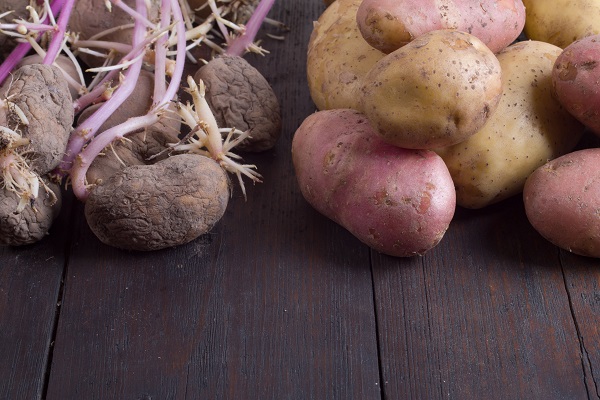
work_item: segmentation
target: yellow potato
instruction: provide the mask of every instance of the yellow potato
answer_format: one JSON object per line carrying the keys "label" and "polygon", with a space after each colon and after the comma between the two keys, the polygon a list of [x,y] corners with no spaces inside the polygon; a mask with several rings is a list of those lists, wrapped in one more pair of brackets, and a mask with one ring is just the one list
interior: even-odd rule
{"label": "yellow potato", "polygon": [[525,33],[529,39],[547,42],[563,48],[575,41],[584,37],[600,33],[600,0],[523,0],[526,10]]}
{"label": "yellow potato", "polygon": [[360,109],[369,119],[376,130],[386,142],[403,148],[430,149],[459,143],[478,131],[497,107],[502,92],[501,68],[495,55],[481,40],[465,32],[445,29],[427,32],[381,59],[366,75],[360,91]]}
{"label": "yellow potato", "polygon": [[368,45],[360,33],[356,21],[356,12],[362,0],[336,0],[329,6],[315,23],[308,46],[307,57],[307,78],[311,97],[319,110],[331,109],[348,108],[356,109],[357,97],[356,92],[362,83],[362,79],[371,68],[384,54]]}
{"label": "yellow potato", "polygon": [[562,108],[552,95],[551,75],[554,62],[562,50],[557,46],[537,41],[526,41],[511,45],[497,56],[502,69],[503,94],[498,107],[483,128],[464,142],[437,150],[448,166],[457,190],[457,205],[468,208],[481,208],[521,192],[526,179],[535,169],[548,161],[572,150],[579,140],[583,131],[583,126]]}

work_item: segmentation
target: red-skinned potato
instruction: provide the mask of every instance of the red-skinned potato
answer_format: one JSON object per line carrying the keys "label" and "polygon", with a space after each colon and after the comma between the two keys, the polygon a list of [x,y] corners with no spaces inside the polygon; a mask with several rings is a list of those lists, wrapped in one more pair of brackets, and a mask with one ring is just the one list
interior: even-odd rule
{"label": "red-skinned potato", "polygon": [[555,245],[579,255],[600,258],[600,182],[600,148],[595,148],[573,152],[551,161],[539,168],[527,178],[523,194],[526,214],[533,227],[543,236]]}
{"label": "red-skinned potato", "polygon": [[295,133],[292,145],[292,156],[298,182],[303,196],[318,211],[347,229],[360,240],[375,250],[393,256],[404,257],[424,254],[439,243],[447,229],[455,211],[455,190],[447,168],[440,157],[430,150],[409,150],[386,144],[375,133],[364,115],[356,111],[348,109],[319,111],[307,117]]}
{"label": "red-skinned potato", "polygon": [[445,29],[454,29],[467,32],[479,38],[495,53],[500,51],[514,41],[520,34],[525,24],[525,9],[522,0],[486,0],[482,1],[460,0],[453,0],[441,2],[434,0],[363,0],[357,12],[357,22],[362,35],[369,44],[385,53],[389,53],[405,45],[420,35],[434,30]]}
{"label": "red-skinned potato", "polygon": [[554,94],[558,100],[566,110],[600,137],[600,35],[586,37],[573,43],[566,47],[556,60],[552,74],[552,79]]}

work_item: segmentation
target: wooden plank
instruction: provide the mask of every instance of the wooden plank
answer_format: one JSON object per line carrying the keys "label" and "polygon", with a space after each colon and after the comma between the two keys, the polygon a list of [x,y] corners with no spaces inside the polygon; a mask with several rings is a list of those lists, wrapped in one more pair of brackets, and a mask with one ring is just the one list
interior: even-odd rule
{"label": "wooden plank", "polygon": [[244,201],[237,187],[225,216],[211,233],[188,245],[148,254],[123,252],[100,245],[83,222],[79,223],[76,242],[66,278],[62,310],[58,328],[47,399],[81,398],[90,399],[124,398],[167,399],[269,398],[278,399],[380,399],[380,393],[372,284],[368,250],[342,229],[315,212],[302,200],[293,173],[290,154],[292,134],[303,118],[313,111],[305,79],[305,48],[312,26],[312,19],[323,7],[320,2],[276,2],[272,16],[289,24],[292,30],[284,43],[265,42],[271,53],[267,58],[250,57],[272,83],[282,105],[284,126],[283,135],[275,150],[245,159],[257,164],[265,183],[248,187],[248,202]]}
{"label": "wooden plank", "polygon": [[563,251],[561,257],[566,284],[566,288],[571,302],[573,320],[576,327],[582,356],[581,360],[585,382],[590,398],[600,398],[600,342],[600,263],[598,259],[582,257]]}
{"label": "wooden plank", "polygon": [[378,255],[374,256],[374,275],[384,393],[386,398],[423,399],[455,398],[460,399],[494,398],[503,399],[583,399],[587,397],[577,333],[570,314],[570,308],[559,260],[559,251],[535,233],[526,220],[521,201],[518,197],[481,211],[459,210],[442,244],[420,259],[398,260]]}
{"label": "wooden plank", "polygon": [[47,237],[35,244],[21,247],[0,247],[0,360],[0,399],[31,399],[40,398],[43,394],[48,360],[51,354],[51,343],[55,325],[55,320],[59,307],[58,301],[65,261],[66,244],[69,239],[69,213],[70,201],[67,200],[59,217],[55,222]]}

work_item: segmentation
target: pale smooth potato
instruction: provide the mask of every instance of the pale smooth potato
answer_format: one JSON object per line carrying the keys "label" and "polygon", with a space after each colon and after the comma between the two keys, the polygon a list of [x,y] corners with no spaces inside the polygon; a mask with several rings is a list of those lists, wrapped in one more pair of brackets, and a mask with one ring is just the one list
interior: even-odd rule
{"label": "pale smooth potato", "polygon": [[336,0],[328,7],[314,24],[314,28],[309,41],[307,53],[307,79],[310,92],[313,101],[319,110],[343,108],[357,109],[357,91],[361,84],[363,78],[371,68],[384,54],[370,46],[361,36],[356,23],[356,12],[361,0]]}
{"label": "pale smooth potato", "polygon": [[559,47],[539,41],[525,41],[510,46],[498,55],[503,75],[503,94],[499,106],[484,127],[464,142],[437,151],[445,161],[453,178],[457,193],[457,204],[467,208],[481,208],[500,201],[521,192],[526,179],[534,170],[548,161],[572,150],[579,140],[584,127],[562,107],[552,95],[552,71],[555,60],[562,51]]}
{"label": "pale smooth potato", "polygon": [[473,35],[455,30],[437,30],[424,34],[378,61],[364,78],[360,93],[360,109],[369,119],[382,138],[389,143],[400,147],[416,149],[429,149],[451,145],[465,140],[482,127],[496,108],[501,96],[502,88],[500,64],[492,51]]}
{"label": "pale smooth potato", "polygon": [[577,254],[596,258],[600,257],[600,182],[600,148],[592,148],[573,152],[551,161],[538,169],[527,179],[523,193],[524,202],[527,218],[535,229],[550,242],[564,249]]}
{"label": "pale smooth potato", "polygon": [[529,39],[547,42],[563,48],[575,41],[594,34],[600,34],[600,0],[523,0],[526,10],[526,18],[524,30],[526,35]]}

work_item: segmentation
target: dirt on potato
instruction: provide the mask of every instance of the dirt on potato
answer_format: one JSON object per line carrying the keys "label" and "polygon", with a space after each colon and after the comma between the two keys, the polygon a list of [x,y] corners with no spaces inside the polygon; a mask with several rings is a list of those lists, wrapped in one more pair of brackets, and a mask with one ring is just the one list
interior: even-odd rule
{"label": "dirt on potato", "polygon": [[111,177],[103,184],[94,188],[85,204],[85,215],[90,228],[103,243],[126,250],[151,251],[184,244],[209,231],[224,214],[229,198],[228,178],[222,168],[215,162],[207,157],[191,154],[184,154],[170,157],[153,165],[138,165],[124,168]]}
{"label": "dirt on potato", "polygon": [[166,149],[170,143],[175,143],[179,140],[176,134],[173,130],[165,129],[163,124],[160,121],[158,124],[149,127],[143,131],[134,133],[127,135],[127,139],[114,144],[112,149],[108,147],[104,153],[95,159],[88,170],[87,175],[87,181],[92,184],[101,185],[119,171],[129,166],[138,165],[149,165],[159,161],[167,157],[166,153],[155,158],[154,157]]}
{"label": "dirt on potato", "polygon": [[14,211],[17,210],[20,199],[18,195],[5,189],[0,189],[0,245],[13,246],[20,246],[34,243],[42,239],[48,232],[54,220],[59,214],[61,207],[61,192],[59,187],[55,184],[47,182],[48,187],[53,193],[49,193],[44,187],[40,187],[39,197],[35,201],[34,207],[26,207],[20,212]]}
{"label": "dirt on potato", "polygon": [[[18,132],[30,141],[28,152],[31,161],[30,168],[42,176],[54,169],[61,161],[65,151],[73,123],[74,114],[71,97],[68,85],[60,70],[56,67],[42,64],[33,64],[24,66],[17,70],[12,81],[7,81],[2,92],[2,99],[8,99],[11,104],[6,108],[0,108],[0,126],[5,126]],[[16,111],[17,107],[27,119],[26,125]]]}

